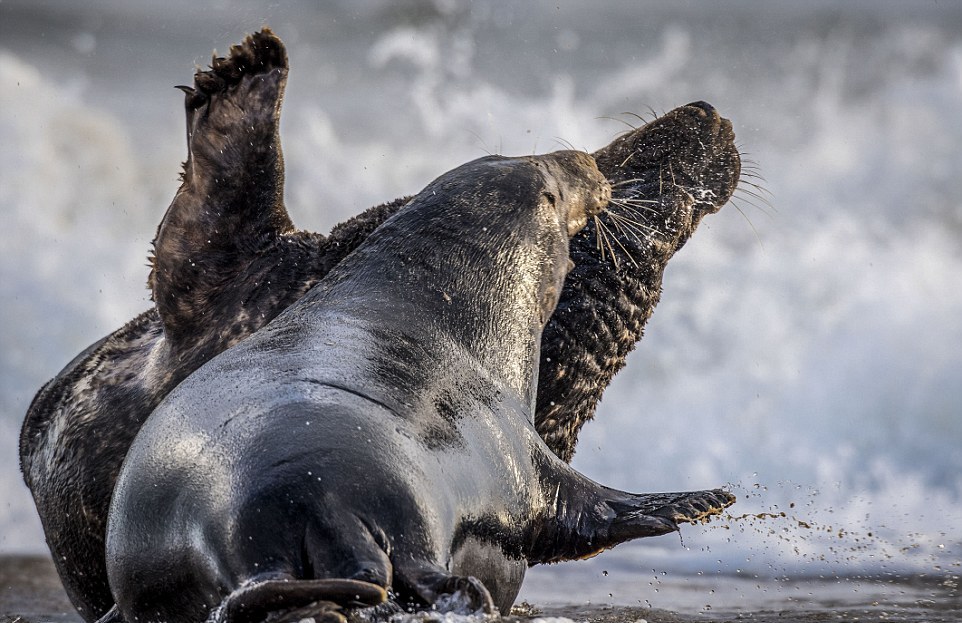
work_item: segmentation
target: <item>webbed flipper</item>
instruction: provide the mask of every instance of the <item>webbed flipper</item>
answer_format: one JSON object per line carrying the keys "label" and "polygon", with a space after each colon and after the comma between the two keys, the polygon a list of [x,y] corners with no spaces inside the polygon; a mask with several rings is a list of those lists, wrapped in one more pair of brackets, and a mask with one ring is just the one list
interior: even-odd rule
{"label": "webbed flipper", "polygon": [[249,269],[251,263],[281,235],[294,230],[283,203],[284,174],[279,131],[279,115],[288,72],[287,56],[283,43],[267,28],[232,47],[228,57],[212,59],[210,71],[197,71],[192,87],[180,87],[186,94],[188,158],[185,163],[182,184],[159,227],[155,241],[149,282],[167,337],[175,348],[180,340],[197,342],[198,327],[202,327],[219,301],[230,295],[234,277]]}
{"label": "webbed flipper", "polygon": [[613,495],[612,499],[606,501],[607,505],[615,514],[608,529],[606,548],[637,538],[662,534],[678,530],[678,523],[694,523],[720,513],[727,507],[735,502],[735,496],[721,489],[703,491],[647,494],[631,494],[610,490]]}
{"label": "webbed flipper", "polygon": [[546,465],[546,480],[552,484],[545,488],[551,497],[543,517],[533,524],[527,558],[530,564],[548,563],[587,558],[627,541],[645,537],[657,536],[677,531],[679,523],[693,523],[720,513],[735,502],[735,496],[721,489],[688,492],[641,494],[628,493],[599,485],[566,465],[552,459]]}

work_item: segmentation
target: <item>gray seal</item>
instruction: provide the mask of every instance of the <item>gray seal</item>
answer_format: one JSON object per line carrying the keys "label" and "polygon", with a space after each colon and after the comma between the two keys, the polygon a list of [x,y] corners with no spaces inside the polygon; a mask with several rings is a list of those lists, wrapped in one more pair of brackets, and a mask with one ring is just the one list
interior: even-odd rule
{"label": "gray seal", "polygon": [[548,449],[533,427],[541,333],[558,300],[569,267],[568,240],[607,205],[610,189],[589,155],[578,152],[560,152],[540,157],[487,157],[462,166],[438,178],[385,223],[311,291],[253,336],[212,359],[178,386],[145,422],[126,457],[112,498],[107,531],[107,571],[121,618],[138,622],[298,620],[306,614],[339,621],[341,608],[377,605],[392,595],[404,607],[508,613],[528,565],[585,557],[630,539],[673,532],[679,523],[718,513],[735,499],[722,490],[674,494],[635,495],[602,487],[572,469]]}
{"label": "gray seal", "polygon": [[[295,229],[284,207],[279,117],[288,68],[286,52],[280,40],[266,28],[211,62],[211,70],[197,73],[192,87],[185,87],[188,156],[181,185],[156,234],[149,284],[157,305],[82,352],[38,392],[21,427],[20,456],[25,480],[34,497],[50,550],[68,595],[86,621],[96,620],[114,604],[105,575],[104,540],[109,500],[125,454],[145,419],[174,387],[211,358],[258,330],[308,291],[409,199],[403,198],[370,209],[335,228],[328,236]],[[553,453],[570,462],[582,425],[593,417],[601,395],[638,340],[657,303],[666,263],[686,242],[704,216],[716,212],[729,199],[741,174],[731,124],[706,103],[693,103],[646,122],[594,153],[598,167],[612,184],[612,204],[570,241],[570,254],[577,264],[565,282],[560,302],[543,333],[535,425]]]}

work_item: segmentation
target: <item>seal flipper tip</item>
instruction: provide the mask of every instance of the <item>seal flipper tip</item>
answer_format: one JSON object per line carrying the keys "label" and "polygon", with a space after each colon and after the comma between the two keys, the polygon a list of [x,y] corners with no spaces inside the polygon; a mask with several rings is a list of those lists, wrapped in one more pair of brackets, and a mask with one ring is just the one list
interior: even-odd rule
{"label": "seal flipper tip", "polygon": [[678,530],[678,523],[693,523],[721,513],[722,510],[735,502],[735,496],[721,489],[703,491],[653,494],[623,494],[623,498],[608,500],[608,505],[616,514],[611,523],[609,532],[610,546],[632,539],[648,536],[655,536]]}
{"label": "seal flipper tip", "polygon": [[547,473],[555,488],[553,510],[534,526],[526,555],[530,564],[551,563],[592,557],[621,543],[639,538],[658,536],[677,531],[679,523],[694,522],[719,513],[736,500],[733,495],[721,489],[689,492],[636,494],[605,487],[588,479],[559,461],[549,463],[554,468]]}

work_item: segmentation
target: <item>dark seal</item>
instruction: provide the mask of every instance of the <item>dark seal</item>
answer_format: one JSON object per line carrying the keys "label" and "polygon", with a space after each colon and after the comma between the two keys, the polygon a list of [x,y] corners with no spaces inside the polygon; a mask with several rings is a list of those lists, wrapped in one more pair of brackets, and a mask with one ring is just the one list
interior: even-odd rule
{"label": "dark seal", "polygon": [[586,153],[560,152],[540,157],[489,157],[468,163],[437,179],[379,228],[315,288],[256,334],[211,360],[178,386],[148,419],[127,454],[111,503],[107,537],[107,570],[120,615],[127,621],[172,623],[205,620],[297,620],[312,603],[322,602],[325,617],[342,607],[382,603],[390,590],[405,607],[508,613],[529,564],[583,557],[633,538],[663,534],[727,506],[734,498],[721,490],[681,494],[635,495],[607,489],[580,475],[551,453],[532,426],[542,329],[556,306],[569,265],[568,240],[608,203],[609,185]]}
{"label": "dark seal", "polygon": [[[282,43],[266,29],[233,48],[227,58],[214,58],[211,70],[197,73],[193,87],[186,88],[188,153],[181,186],[156,234],[150,284],[156,306],[85,350],[39,391],[26,416],[19,445],[24,478],[32,492],[57,569],[70,598],[86,621],[96,620],[113,605],[105,572],[104,541],[108,503],[124,455],[145,419],[177,384],[214,356],[258,330],[314,286],[377,227],[409,200],[405,198],[374,208],[335,228],[328,236],[295,230],[283,205],[283,168],[278,123],[288,63]],[[543,333],[535,425],[551,450],[566,461],[572,458],[581,426],[592,417],[603,391],[636,343],[659,298],[663,273],[669,259],[685,243],[703,216],[717,211],[731,196],[742,171],[730,123],[705,103],[694,103],[674,110],[623,135],[593,155],[601,171],[612,183],[613,203],[569,243],[576,265],[566,280],[560,302]]]}

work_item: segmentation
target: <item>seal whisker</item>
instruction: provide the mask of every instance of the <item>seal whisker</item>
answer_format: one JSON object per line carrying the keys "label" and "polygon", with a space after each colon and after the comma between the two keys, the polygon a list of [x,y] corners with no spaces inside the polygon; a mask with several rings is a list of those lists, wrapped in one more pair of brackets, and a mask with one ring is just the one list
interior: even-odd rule
{"label": "seal whisker", "polygon": [[764,245],[760,236],[757,230],[752,222],[745,212],[741,208],[733,196],[730,200],[732,205],[742,216],[745,219],[754,235],[755,238],[759,245],[759,248],[764,251]]}
{"label": "seal whisker", "polygon": [[740,205],[744,204],[756,209],[770,219],[774,221],[774,215],[766,209],[757,203],[749,199],[744,196],[739,195],[737,189],[735,195],[740,202],[739,206]]}
{"label": "seal whisker", "polygon": [[743,169],[741,173],[740,179],[744,178],[757,179],[763,182],[767,183],[767,179],[756,169]]}
{"label": "seal whisker", "polygon": [[[657,229],[648,224],[643,215],[635,209],[628,206],[622,206],[628,214],[618,214],[617,216],[623,221],[652,232],[656,232]],[[653,211],[652,214],[659,214]]]}
{"label": "seal whisker", "polygon": [[642,122],[642,126],[647,125],[648,121],[643,117],[637,113],[630,111],[626,111],[621,113],[622,114],[632,116],[636,118],[640,121]]}
{"label": "seal whisker", "polygon": [[626,216],[609,212],[612,216],[625,226],[646,236],[650,236],[655,239],[659,238],[661,232],[639,221],[626,217]]}
{"label": "seal whisker", "polygon": [[774,199],[774,194],[764,186],[758,183],[747,181],[744,177],[757,178],[766,181],[758,175],[742,175],[739,180],[739,184],[745,184],[750,186],[760,193],[771,199]]}
{"label": "seal whisker", "polygon": [[619,198],[624,204],[636,207],[638,209],[643,209],[649,211],[655,211],[649,206],[659,205],[662,203],[658,200],[652,199],[642,199],[635,196],[628,196]]}
{"label": "seal whisker", "polygon": [[638,182],[643,182],[646,180],[643,178],[632,178],[612,183],[609,185],[613,188],[617,188],[621,186]]}
{"label": "seal whisker", "polygon": [[649,195],[636,188],[630,188],[626,189],[619,189],[620,194],[619,199],[629,200],[638,203],[656,204],[660,202],[658,199],[648,198]]}
{"label": "seal whisker", "polygon": [[556,137],[552,137],[555,141],[564,147],[573,151],[578,151],[571,142],[561,137],[554,136]]}
{"label": "seal whisker", "polygon": [[599,219],[597,215],[593,215],[593,219],[595,226],[596,249],[598,249],[600,253],[602,261],[604,261],[605,253],[603,243],[602,245],[601,229],[599,225]]}
{"label": "seal whisker", "polygon": [[601,261],[605,262],[605,244],[604,233],[602,230],[601,219],[599,219],[597,214],[592,217],[595,224],[595,247],[601,256]]}
{"label": "seal whisker", "polygon": [[[627,249],[618,236],[612,235],[612,237],[627,258],[635,267],[639,266],[632,253]],[[641,242],[636,235],[629,234],[619,223],[617,219],[614,215],[610,215],[611,217],[610,224],[618,230],[622,234],[627,237],[633,237],[637,242],[641,243]]]}
{"label": "seal whisker", "polygon": [[[771,202],[770,198],[763,194],[742,186],[737,189],[737,192],[747,195],[756,199],[769,208],[775,210],[774,206]],[[747,185],[757,188],[759,186],[746,182]]]}
{"label": "seal whisker", "polygon": [[636,242],[641,242],[637,232],[626,223],[624,221],[618,214],[609,211],[605,213],[610,218],[610,225],[616,228],[618,232],[630,238],[634,238]]}
{"label": "seal whisker", "polygon": [[599,215],[595,215],[596,228],[601,234],[602,238],[607,245],[609,250],[609,254],[616,269],[621,267],[614,252],[614,248],[611,241],[614,236],[607,228],[598,216]]}
{"label": "seal whisker", "polygon": [[660,213],[650,206],[661,204],[658,200],[648,199],[640,199],[628,196],[626,197],[617,197],[611,201],[616,201],[621,205],[630,206],[637,210],[643,210],[655,213]]}
{"label": "seal whisker", "polygon": [[660,212],[652,208],[645,206],[633,206],[629,204],[615,203],[621,210],[624,214],[619,216],[629,215],[636,219],[640,224],[642,220],[647,220],[646,216],[644,212],[655,215],[660,215]]}
{"label": "seal whisker", "polygon": [[482,150],[489,156],[494,155],[488,148],[483,138],[476,132],[468,128],[468,133],[472,135],[479,143]]}
{"label": "seal whisker", "polygon": [[[612,237],[614,241],[634,267],[639,267],[639,263],[635,259],[631,251],[628,250],[620,238],[612,233]],[[614,226],[620,232],[624,234],[624,231],[615,219],[611,219],[611,225]]]}
{"label": "seal whisker", "polygon": [[[595,118],[599,120],[610,120],[625,124],[627,126],[633,131],[637,130],[638,128],[624,120],[616,117],[610,116],[600,116]],[[621,114],[627,114],[626,112]]]}

